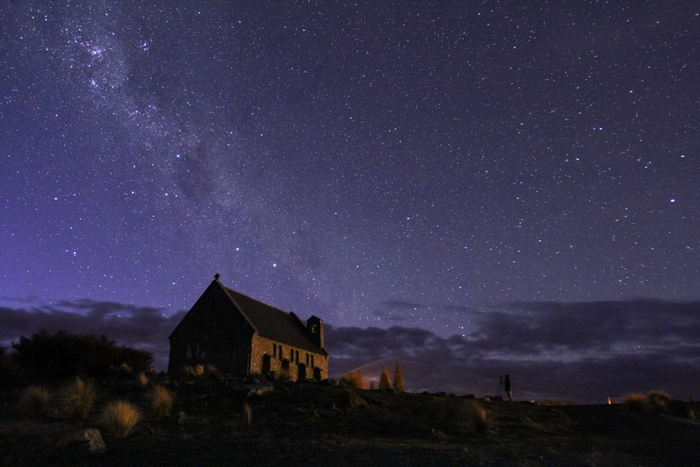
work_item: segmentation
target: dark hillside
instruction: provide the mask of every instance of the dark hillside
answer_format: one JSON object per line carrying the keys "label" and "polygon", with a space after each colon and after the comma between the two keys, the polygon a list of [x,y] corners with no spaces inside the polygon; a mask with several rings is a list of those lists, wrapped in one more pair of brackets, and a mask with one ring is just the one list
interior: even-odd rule
{"label": "dark hillside", "polygon": [[[330,465],[339,466],[549,465],[671,466],[700,465],[700,424],[691,417],[692,404],[672,400],[665,413],[652,410],[633,412],[621,405],[601,406],[542,406],[529,403],[513,403],[428,394],[403,394],[353,389],[320,383],[291,383],[251,379],[244,381],[211,376],[173,378],[152,375],[144,388],[131,380],[97,384],[98,399],[88,420],[74,425],[65,419],[56,406],[37,418],[29,418],[15,409],[20,392],[4,392],[0,420],[0,461],[5,465],[99,465],[103,466],[142,465]],[[111,438],[100,424],[100,406],[116,398],[128,400],[143,410],[144,418],[126,438]],[[108,450],[96,457],[55,447],[65,434],[80,427],[100,428]],[[157,418],[148,411],[146,393],[156,383],[167,386],[177,399],[170,416]],[[59,395],[59,387],[49,390]],[[246,403],[250,413],[246,420]]]}

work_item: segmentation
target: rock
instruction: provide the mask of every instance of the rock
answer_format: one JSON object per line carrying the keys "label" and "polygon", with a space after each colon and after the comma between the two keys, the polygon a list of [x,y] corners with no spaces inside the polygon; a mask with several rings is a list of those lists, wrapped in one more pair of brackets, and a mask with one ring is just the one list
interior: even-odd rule
{"label": "rock", "polygon": [[57,442],[57,448],[61,453],[68,454],[79,455],[83,454],[98,455],[103,454],[107,449],[99,430],[95,429],[82,429],[70,433]]}
{"label": "rock", "polygon": [[141,425],[135,429],[130,432],[128,436],[131,438],[138,438],[149,439],[153,437],[154,433],[154,429],[147,425]]}
{"label": "rock", "polygon": [[253,396],[261,396],[270,393],[274,390],[274,385],[266,381],[263,381],[251,386],[246,387],[248,391],[247,394],[248,397]]}

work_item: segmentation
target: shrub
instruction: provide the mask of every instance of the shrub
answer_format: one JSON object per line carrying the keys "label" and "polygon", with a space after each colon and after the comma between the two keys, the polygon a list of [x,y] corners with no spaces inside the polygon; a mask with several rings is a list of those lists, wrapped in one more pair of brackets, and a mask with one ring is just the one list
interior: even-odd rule
{"label": "shrub", "polygon": [[5,347],[0,346],[0,388],[15,386],[20,385],[23,379],[22,371],[18,364],[15,362],[13,354],[7,354]]}
{"label": "shrub", "polygon": [[118,438],[127,436],[131,430],[141,419],[141,415],[137,408],[128,402],[124,401],[117,401],[108,404],[104,409],[102,415],[102,423],[111,435]]}
{"label": "shrub", "polygon": [[182,371],[185,375],[190,376],[194,376],[198,377],[203,375],[205,370],[203,366],[198,364],[193,366],[189,365],[184,366]]}
{"label": "shrub", "polygon": [[151,407],[156,416],[161,417],[168,416],[172,408],[174,398],[171,392],[163,386],[157,384],[149,394],[148,397],[150,401]]}
{"label": "shrub", "polygon": [[648,406],[648,398],[646,395],[639,393],[630,393],[625,395],[623,399],[623,403],[629,410],[634,411],[641,411],[645,410]]}
{"label": "shrub", "polygon": [[670,395],[664,391],[660,390],[652,391],[647,395],[648,401],[652,408],[661,412],[668,412],[668,404],[671,399]]}
{"label": "shrub", "polygon": [[363,379],[360,371],[357,372],[349,372],[347,376],[342,377],[340,381],[345,384],[351,387],[359,389],[364,389],[365,383]]}
{"label": "shrub", "polygon": [[84,420],[87,418],[96,398],[96,391],[92,381],[85,382],[80,378],[76,378],[75,382],[64,389],[63,410],[67,418],[76,421]]}
{"label": "shrub", "polygon": [[112,368],[116,368],[124,364],[136,372],[144,371],[150,367],[153,357],[149,352],[142,351],[116,345],[114,341],[108,340],[106,336],[97,337],[91,334],[71,334],[61,330],[53,334],[49,334],[45,329],[34,334],[29,338],[22,336],[17,343],[12,344],[14,351],[14,360],[24,371],[30,380],[51,380],[64,379],[81,375],[100,378],[107,376]]}
{"label": "shrub", "polygon": [[43,414],[46,410],[46,408],[50,399],[50,394],[46,388],[38,386],[31,386],[22,391],[18,404],[18,409],[26,415],[30,417],[37,417]]}
{"label": "shrub", "polygon": [[149,382],[148,378],[144,372],[142,372],[137,375],[136,380],[137,384],[142,387],[147,387]]}

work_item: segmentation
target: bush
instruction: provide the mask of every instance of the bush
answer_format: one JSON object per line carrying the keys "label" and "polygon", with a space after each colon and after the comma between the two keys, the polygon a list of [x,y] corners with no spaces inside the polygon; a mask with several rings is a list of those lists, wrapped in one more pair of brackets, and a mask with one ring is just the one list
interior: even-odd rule
{"label": "bush", "polygon": [[26,415],[30,417],[37,417],[45,413],[50,398],[50,394],[46,388],[38,386],[30,386],[21,392],[18,404],[18,409]]}
{"label": "bush", "polygon": [[629,410],[634,411],[642,411],[647,409],[648,405],[648,399],[645,394],[637,393],[629,393],[624,396],[623,403]]}
{"label": "bush", "polygon": [[81,375],[98,378],[108,376],[111,368],[128,368],[136,372],[144,371],[150,367],[153,359],[151,353],[117,345],[103,336],[99,337],[89,334],[71,334],[61,330],[51,335],[45,330],[33,334],[31,338],[21,337],[18,343],[13,343],[14,359],[30,380],[54,380],[65,379]]}
{"label": "bush", "polygon": [[141,419],[141,415],[137,408],[128,402],[124,401],[117,401],[108,404],[104,409],[102,415],[102,424],[112,436],[119,438],[127,436],[131,430]]}
{"label": "bush", "polygon": [[183,373],[188,376],[193,376],[198,377],[203,375],[205,370],[203,366],[201,365],[197,365],[193,366],[189,365],[185,365],[182,370]]}
{"label": "bush", "polygon": [[148,397],[150,401],[151,407],[156,416],[161,417],[168,416],[172,408],[174,398],[171,392],[163,386],[157,384],[149,394]]}
{"label": "bush", "polygon": [[360,371],[356,372],[349,372],[347,376],[343,376],[340,380],[340,382],[346,384],[347,386],[359,389],[364,389],[365,383],[363,379]]}
{"label": "bush", "polygon": [[75,382],[64,389],[63,411],[66,417],[74,421],[79,421],[87,419],[96,397],[96,391],[92,382],[88,380],[85,382],[80,378],[76,378]]}
{"label": "bush", "polygon": [[142,372],[137,375],[136,380],[137,384],[141,387],[145,387],[148,386],[149,380],[145,373],[143,372]]}
{"label": "bush", "polygon": [[651,407],[656,410],[662,412],[668,412],[668,404],[671,399],[670,395],[664,391],[660,390],[652,391],[646,396]]}
{"label": "bush", "polygon": [[23,379],[21,368],[15,362],[12,354],[7,354],[5,347],[0,346],[0,388],[6,388],[20,385]]}

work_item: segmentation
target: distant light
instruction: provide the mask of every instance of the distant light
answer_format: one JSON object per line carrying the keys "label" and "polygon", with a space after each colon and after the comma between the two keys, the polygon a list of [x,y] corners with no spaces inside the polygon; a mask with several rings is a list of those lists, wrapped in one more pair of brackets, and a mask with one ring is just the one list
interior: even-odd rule
{"label": "distant light", "polygon": [[672,203],[675,203],[676,201],[677,200],[673,198],[669,201]]}

